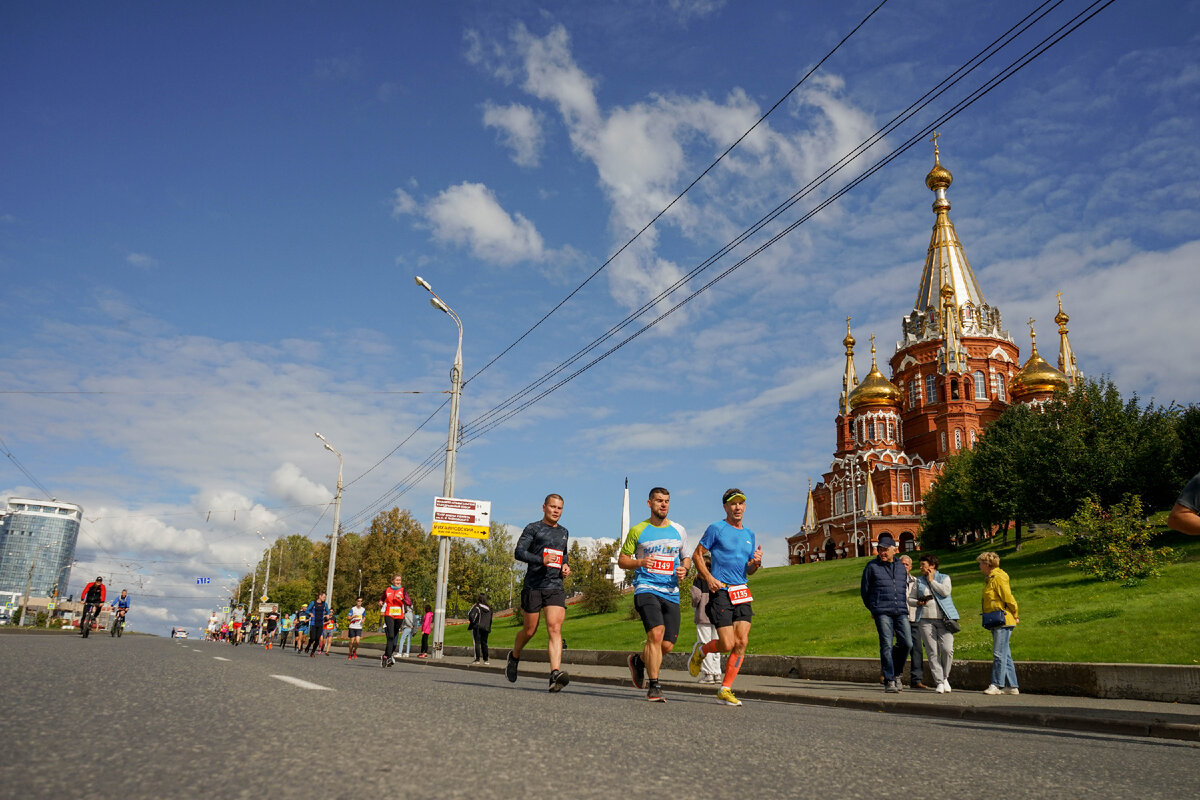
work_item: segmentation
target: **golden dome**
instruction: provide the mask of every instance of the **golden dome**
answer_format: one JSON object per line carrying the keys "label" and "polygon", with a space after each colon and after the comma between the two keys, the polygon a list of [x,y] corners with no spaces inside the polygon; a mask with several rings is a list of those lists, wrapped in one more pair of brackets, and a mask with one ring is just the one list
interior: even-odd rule
{"label": "golden dome", "polygon": [[1065,374],[1052,366],[1039,355],[1034,340],[1030,357],[1022,368],[1011,379],[1011,392],[1014,399],[1019,401],[1038,394],[1052,394],[1059,390],[1067,390],[1070,381]]}
{"label": "golden dome", "polygon": [[952,174],[944,167],[940,164],[939,151],[937,140],[941,135],[935,132],[931,141],[934,143],[935,164],[927,176],[925,182],[928,188],[932,191],[936,192],[939,188],[944,189],[949,188],[953,180]]}
{"label": "golden dome", "polygon": [[949,188],[953,180],[952,173],[936,161],[934,166],[928,174],[925,180],[926,185],[931,191],[935,191],[940,188],[944,189]]}
{"label": "golden dome", "polygon": [[863,381],[850,393],[847,399],[847,405],[851,411],[866,406],[900,407],[902,400],[902,392],[880,372],[876,363],[874,346],[872,346],[872,366],[870,371]]}

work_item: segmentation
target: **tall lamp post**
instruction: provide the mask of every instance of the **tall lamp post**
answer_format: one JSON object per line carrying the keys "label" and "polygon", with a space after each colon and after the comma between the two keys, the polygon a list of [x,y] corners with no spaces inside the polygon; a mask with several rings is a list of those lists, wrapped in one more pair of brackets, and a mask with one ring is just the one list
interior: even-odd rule
{"label": "tall lamp post", "polygon": [[262,536],[261,531],[256,531],[256,532],[261,540],[268,544],[267,555],[267,564],[264,579],[263,596],[269,596],[268,588],[271,565],[271,559],[273,548],[273,544],[267,542],[266,538]]}
{"label": "tall lamp post", "polygon": [[[453,319],[458,329],[458,343],[451,374],[450,420],[447,440],[445,466],[442,497],[453,497],[458,431],[459,402],[462,385],[462,346],[463,330],[460,318],[433,290],[429,283],[419,276],[415,276],[415,282],[432,295],[430,302],[433,307],[445,313]],[[440,537],[433,628],[434,645],[433,658],[444,657],[444,640],[448,574],[449,542],[445,536]]]}
{"label": "tall lamp post", "polygon": [[333,532],[327,578],[326,593],[326,608],[332,608],[334,576],[340,520],[340,504],[343,485],[343,455],[338,451],[319,433],[315,433],[316,438],[320,439],[324,444],[324,449],[328,450],[337,456],[339,464],[335,502]]}
{"label": "tall lamp post", "polygon": [[36,552],[30,568],[22,606],[22,611],[19,623],[19,626],[24,627],[25,623],[30,595],[33,575],[39,560],[41,552],[51,547],[53,545],[47,544],[38,548]]}

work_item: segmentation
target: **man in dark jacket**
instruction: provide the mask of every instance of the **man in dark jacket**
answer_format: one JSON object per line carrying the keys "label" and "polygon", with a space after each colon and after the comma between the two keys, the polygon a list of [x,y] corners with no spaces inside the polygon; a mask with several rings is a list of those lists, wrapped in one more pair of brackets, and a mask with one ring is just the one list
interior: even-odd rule
{"label": "man in dark jacket", "polygon": [[877,557],[868,562],[862,574],[860,591],[863,602],[874,618],[879,637],[881,666],[885,684],[885,691],[892,693],[899,692],[903,688],[899,676],[911,648],[911,630],[908,617],[907,596],[907,571],[896,557],[898,546],[892,537],[886,533],[881,535],[876,545]]}

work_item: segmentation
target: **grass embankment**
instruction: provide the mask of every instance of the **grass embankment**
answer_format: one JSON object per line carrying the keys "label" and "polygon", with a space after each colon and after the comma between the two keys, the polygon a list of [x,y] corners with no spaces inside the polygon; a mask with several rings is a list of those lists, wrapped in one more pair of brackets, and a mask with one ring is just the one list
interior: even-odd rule
{"label": "grass embankment", "polygon": [[[953,598],[962,616],[963,631],[956,637],[956,659],[991,660],[991,635],[978,624],[983,579],[975,559],[982,552],[995,549],[1000,555],[1021,609],[1021,622],[1014,632],[1013,649],[1016,660],[1200,664],[1200,626],[1194,621],[1200,605],[1200,540],[1168,532],[1157,544],[1175,547],[1183,557],[1163,570],[1162,576],[1131,587],[1095,581],[1068,566],[1067,538],[1040,533],[1026,538],[1020,552],[996,541],[974,544],[954,552],[938,551],[942,570],[953,578]],[[878,656],[875,628],[858,595],[863,559],[763,569],[751,579],[755,614],[749,646],[750,653],[814,656]],[[632,595],[624,596],[618,612],[588,615],[575,606],[568,610],[563,636],[571,649],[631,650],[640,648],[643,639],[640,621],[631,617]],[[489,643],[495,651],[510,648],[518,622],[510,617],[496,619]],[[685,604],[682,629],[676,649],[689,652],[696,637],[689,606]],[[464,625],[447,629],[447,645],[470,645],[470,635]],[[529,647],[546,648],[544,626]]]}

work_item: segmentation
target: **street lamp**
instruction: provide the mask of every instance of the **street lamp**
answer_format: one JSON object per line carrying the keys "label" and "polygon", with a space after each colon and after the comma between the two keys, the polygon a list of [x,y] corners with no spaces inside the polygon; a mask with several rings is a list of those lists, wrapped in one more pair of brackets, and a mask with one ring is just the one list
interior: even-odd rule
{"label": "street lamp", "polygon": [[266,538],[262,536],[261,531],[256,531],[262,541],[268,544],[266,572],[265,571],[263,593],[264,597],[269,597],[268,589],[271,563],[271,559],[273,548],[273,544],[267,542]]}
{"label": "street lamp", "polygon": [[[433,307],[445,313],[455,321],[458,331],[458,344],[451,374],[450,416],[442,497],[453,497],[456,453],[457,448],[459,403],[462,385],[462,349],[463,327],[459,317],[433,290],[429,283],[419,276],[415,276],[415,282],[432,295],[430,302]],[[449,549],[449,540],[443,536],[440,541],[433,627],[434,647],[433,658],[444,657],[444,641]]]}
{"label": "street lamp", "polygon": [[343,455],[338,451],[319,433],[313,434],[324,443],[324,449],[328,450],[337,456],[339,463],[339,468],[335,498],[335,509],[331,547],[327,578],[326,595],[326,609],[332,608],[334,575],[340,519],[340,503],[343,486]]}

